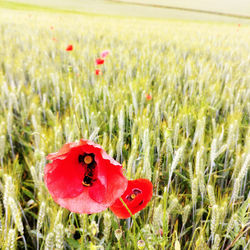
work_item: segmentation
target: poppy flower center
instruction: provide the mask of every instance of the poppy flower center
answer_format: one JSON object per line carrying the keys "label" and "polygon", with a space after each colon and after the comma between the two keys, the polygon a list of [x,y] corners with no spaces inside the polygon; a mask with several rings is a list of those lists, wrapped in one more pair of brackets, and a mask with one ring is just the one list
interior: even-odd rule
{"label": "poppy flower center", "polygon": [[135,199],[138,194],[142,193],[143,192],[139,189],[132,189],[132,194],[129,195],[125,198],[129,201],[131,201]]}
{"label": "poppy flower center", "polygon": [[82,154],[84,155],[79,155],[78,159],[79,163],[80,163],[85,167],[85,171],[83,180],[82,182],[83,186],[84,186],[88,187],[93,185],[93,182],[97,179],[94,179],[94,173],[96,165],[95,158],[94,160],[95,156],[94,154]]}
{"label": "poppy flower center", "polygon": [[84,158],[84,163],[86,164],[90,164],[93,160],[91,156],[90,155],[86,155]]}
{"label": "poppy flower center", "polygon": [[135,194],[131,194],[131,198],[133,199],[137,196]]}

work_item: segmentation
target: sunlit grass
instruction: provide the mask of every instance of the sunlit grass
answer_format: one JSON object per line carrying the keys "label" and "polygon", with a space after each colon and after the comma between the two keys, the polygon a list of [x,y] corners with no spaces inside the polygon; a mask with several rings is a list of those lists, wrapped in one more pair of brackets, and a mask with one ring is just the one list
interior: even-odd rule
{"label": "sunlit grass", "polygon": [[[249,245],[249,188],[250,136],[249,122],[250,108],[250,63],[249,59],[250,47],[249,27],[238,25],[112,18],[108,17],[51,14],[10,11],[0,11],[0,18],[0,155],[1,221],[0,248],[9,249],[13,248],[48,249],[65,247],[87,249],[136,249],[142,234],[150,249],[172,249],[179,244],[185,249],[225,249],[229,246],[239,249],[247,249]],[[46,163],[45,156],[49,153],[57,151],[63,143],[86,138],[101,144],[110,155],[123,164],[126,176],[131,179],[142,177],[150,179],[154,186],[154,196],[146,209],[135,216],[140,230],[129,220],[119,220],[108,210],[99,214],[89,215],[79,215],[71,213],[55,204],[43,183],[43,170]],[[95,60],[105,48],[111,52],[101,69],[103,75],[95,76]],[[64,49],[71,43],[75,48],[70,53]],[[152,96],[151,101],[146,98],[147,94]],[[118,233],[121,228],[122,234],[120,239]]]}

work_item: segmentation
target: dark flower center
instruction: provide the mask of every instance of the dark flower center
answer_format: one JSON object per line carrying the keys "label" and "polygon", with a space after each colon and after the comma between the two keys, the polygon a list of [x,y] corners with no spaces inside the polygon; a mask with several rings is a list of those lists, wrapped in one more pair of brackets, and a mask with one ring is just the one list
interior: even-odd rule
{"label": "dark flower center", "polygon": [[[129,201],[131,201],[135,199],[138,194],[142,193],[143,192],[139,189],[135,189],[137,188],[133,189],[132,190],[132,194],[126,196],[126,199]],[[140,202],[139,206],[141,204]],[[143,204],[143,201],[142,202]]]}
{"label": "dark flower center", "polygon": [[79,163],[81,163],[85,168],[85,172],[84,177],[82,182],[83,186],[84,186],[88,187],[93,185],[93,183],[96,179],[92,178],[94,177],[94,171],[96,166],[95,155],[91,153],[92,154],[87,154],[79,155],[78,159]]}

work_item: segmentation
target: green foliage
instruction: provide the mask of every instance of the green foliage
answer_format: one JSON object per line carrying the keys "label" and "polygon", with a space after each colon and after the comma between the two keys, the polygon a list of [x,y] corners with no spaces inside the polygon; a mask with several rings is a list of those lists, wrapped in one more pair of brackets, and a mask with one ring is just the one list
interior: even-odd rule
{"label": "green foliage", "polygon": [[[250,129],[249,125],[250,107],[249,76],[250,28],[233,25],[170,21],[113,18],[102,16],[61,15],[54,13],[7,11],[0,10],[0,159],[0,211],[0,248],[7,249],[21,248],[37,249],[67,248],[76,249],[136,249],[143,238],[148,249],[192,248],[217,249],[246,247],[249,240],[249,195]],[[88,138],[102,145],[109,154],[123,164],[127,177],[133,179],[141,177],[150,179],[154,186],[154,195],[147,208],[134,216],[137,223],[131,224],[131,220],[120,220],[107,211],[95,215],[78,215],[61,208],[53,201],[43,182],[43,171],[46,164],[45,156],[49,153],[58,151],[63,144],[82,138]],[[95,60],[105,48],[112,52],[101,67],[102,75],[95,76]],[[67,44],[73,44],[74,48],[72,52],[65,51]],[[117,230],[121,230],[121,239],[116,237]],[[153,98],[149,101],[145,94],[150,94]]]}

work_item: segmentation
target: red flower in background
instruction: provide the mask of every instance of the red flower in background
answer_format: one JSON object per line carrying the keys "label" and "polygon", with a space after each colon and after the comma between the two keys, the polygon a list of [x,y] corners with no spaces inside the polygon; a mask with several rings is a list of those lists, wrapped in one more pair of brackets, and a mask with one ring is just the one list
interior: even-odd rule
{"label": "red flower in background", "polygon": [[[149,180],[145,179],[138,179],[136,180],[130,180],[128,181],[128,185],[126,190],[121,197],[128,207],[132,214],[134,214],[146,207],[147,203],[151,200],[153,191],[153,186],[151,182]],[[122,219],[125,219],[130,217],[130,215],[126,208],[118,198],[112,206],[110,206],[111,211],[118,217]]]}
{"label": "red flower in background", "polygon": [[96,65],[100,65],[104,64],[104,59],[98,58],[96,60]]}
{"label": "red flower in background", "polygon": [[101,75],[101,73],[100,69],[96,69],[95,72],[96,75]]}
{"label": "red flower in background", "polygon": [[152,98],[152,96],[150,94],[146,94],[146,98],[149,102]]}
{"label": "red flower in background", "polygon": [[48,154],[47,159],[53,161],[46,165],[44,178],[46,186],[55,202],[73,212],[80,213],[87,213],[89,214],[99,212],[104,210],[111,205],[123,194],[127,186],[127,179],[123,176],[122,169],[122,165],[117,162],[108,155],[101,147],[101,146],[87,140],[80,140],[79,142],[67,143],[56,153]]}
{"label": "red flower in background", "polygon": [[68,45],[66,49],[66,51],[72,51],[73,49],[73,45]]}
{"label": "red flower in background", "polygon": [[50,29],[53,30],[55,28],[52,26],[50,26]]}

